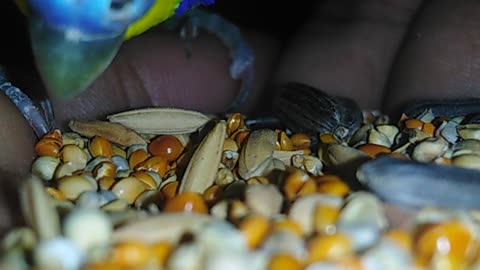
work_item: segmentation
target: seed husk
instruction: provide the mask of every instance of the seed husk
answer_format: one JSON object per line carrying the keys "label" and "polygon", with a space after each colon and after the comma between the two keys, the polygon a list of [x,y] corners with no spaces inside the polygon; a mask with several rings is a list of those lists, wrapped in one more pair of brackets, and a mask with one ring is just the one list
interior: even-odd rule
{"label": "seed husk", "polygon": [[130,128],[140,133],[151,134],[182,134],[195,132],[206,124],[211,118],[199,112],[188,110],[169,108],[148,108],[146,109],[141,109],[128,111],[107,116],[107,119],[111,122],[118,123]]}
{"label": "seed husk", "polygon": [[221,159],[223,147],[226,136],[226,122],[222,120],[218,122],[202,141],[194,153],[188,165],[180,185],[179,191],[182,192],[186,191],[203,193],[206,189],[214,183]]}
{"label": "seed husk", "polygon": [[90,121],[73,120],[69,122],[69,128],[74,131],[88,138],[91,138],[95,136],[100,136],[105,138],[114,143],[124,146],[135,144],[139,144],[146,145],[147,141],[134,131],[120,124],[111,122],[95,120]]}

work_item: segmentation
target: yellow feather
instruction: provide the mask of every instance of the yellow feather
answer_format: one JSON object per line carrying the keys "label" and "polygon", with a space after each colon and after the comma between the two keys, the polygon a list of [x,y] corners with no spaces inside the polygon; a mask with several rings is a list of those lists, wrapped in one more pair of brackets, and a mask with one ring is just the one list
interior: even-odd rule
{"label": "yellow feather", "polygon": [[143,33],[152,27],[166,20],[173,15],[181,0],[156,0],[152,7],[144,16],[133,23],[129,26],[125,34],[125,39],[129,39],[135,36],[139,35]]}
{"label": "yellow feather", "polygon": [[15,2],[18,7],[22,13],[26,16],[27,16],[28,12],[28,8],[27,1],[25,0],[15,0]]}

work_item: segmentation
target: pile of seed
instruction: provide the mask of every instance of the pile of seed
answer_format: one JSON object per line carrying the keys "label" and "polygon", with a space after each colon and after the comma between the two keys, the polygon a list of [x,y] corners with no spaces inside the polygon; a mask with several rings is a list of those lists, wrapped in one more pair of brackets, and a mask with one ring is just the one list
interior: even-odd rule
{"label": "pile of seed", "polygon": [[270,129],[253,130],[246,126],[244,116],[238,113],[222,119],[182,110],[151,109],[132,111],[110,116],[107,121],[71,121],[69,132],[52,131],[39,140],[35,147],[37,157],[32,165],[32,176],[24,182],[21,190],[23,213],[29,226],[15,229],[2,240],[2,269],[112,269],[227,270],[231,269],[306,270],[447,269],[480,269],[480,246],[478,213],[470,211],[425,208],[417,212],[410,227],[398,227],[389,220],[383,202],[371,192],[353,190],[333,169],[354,160],[369,160],[385,156],[407,160],[480,169],[480,127],[473,123],[464,123],[462,119],[437,118],[427,111],[418,118],[403,118],[394,126],[386,118],[366,113],[364,124],[346,141],[338,141],[330,133],[319,134],[319,144],[314,146],[306,134]]}

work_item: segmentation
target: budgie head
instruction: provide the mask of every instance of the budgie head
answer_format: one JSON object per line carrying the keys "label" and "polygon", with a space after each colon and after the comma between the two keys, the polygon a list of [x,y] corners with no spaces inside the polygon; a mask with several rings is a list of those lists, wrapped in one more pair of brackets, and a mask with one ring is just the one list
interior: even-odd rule
{"label": "budgie head", "polygon": [[63,99],[73,97],[87,88],[110,64],[126,37],[126,33],[129,28],[142,29],[135,34],[142,33],[149,28],[173,15],[179,15],[196,6],[204,4],[212,4],[215,0],[56,0],[27,0],[29,27],[32,47],[38,71],[51,97]]}

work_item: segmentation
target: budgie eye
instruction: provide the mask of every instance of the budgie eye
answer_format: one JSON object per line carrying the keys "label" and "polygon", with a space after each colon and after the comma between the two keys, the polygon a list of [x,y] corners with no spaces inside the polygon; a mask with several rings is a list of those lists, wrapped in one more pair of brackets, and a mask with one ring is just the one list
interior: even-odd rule
{"label": "budgie eye", "polygon": [[122,9],[129,4],[131,4],[132,0],[112,0],[110,4],[110,9],[113,10],[117,11]]}

